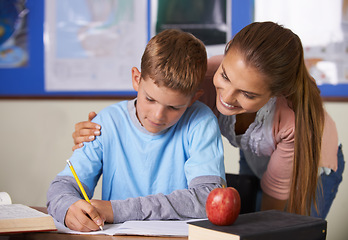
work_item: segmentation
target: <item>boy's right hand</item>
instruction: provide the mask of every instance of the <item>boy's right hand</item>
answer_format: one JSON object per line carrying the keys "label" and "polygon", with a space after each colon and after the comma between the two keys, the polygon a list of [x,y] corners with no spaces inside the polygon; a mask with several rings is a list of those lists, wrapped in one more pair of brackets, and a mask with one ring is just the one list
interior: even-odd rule
{"label": "boy's right hand", "polygon": [[105,221],[105,217],[98,213],[97,209],[89,203],[86,201],[81,199],[70,206],[67,212],[65,219],[65,224],[69,229],[77,231],[86,232],[95,231],[100,229],[99,226],[103,226]]}
{"label": "boy's right hand", "polygon": [[83,146],[83,142],[89,142],[94,140],[95,136],[99,136],[100,132],[101,126],[95,123],[91,122],[91,121],[97,114],[94,112],[90,112],[88,116],[88,121],[86,121],[80,122],[75,125],[75,132],[73,132],[72,136],[75,144],[72,149],[73,151]]}

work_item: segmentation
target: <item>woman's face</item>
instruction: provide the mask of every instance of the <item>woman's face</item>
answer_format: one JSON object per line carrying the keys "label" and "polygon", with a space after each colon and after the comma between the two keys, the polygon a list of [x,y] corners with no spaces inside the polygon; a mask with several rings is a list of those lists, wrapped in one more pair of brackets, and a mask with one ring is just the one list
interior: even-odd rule
{"label": "woman's face", "polygon": [[217,94],[216,105],[219,112],[225,115],[234,115],[244,113],[252,113],[256,112],[265,105],[272,96],[264,78],[255,68],[247,66],[244,60],[240,54],[232,49],[231,48],[224,58],[222,62],[214,76],[214,83]]}

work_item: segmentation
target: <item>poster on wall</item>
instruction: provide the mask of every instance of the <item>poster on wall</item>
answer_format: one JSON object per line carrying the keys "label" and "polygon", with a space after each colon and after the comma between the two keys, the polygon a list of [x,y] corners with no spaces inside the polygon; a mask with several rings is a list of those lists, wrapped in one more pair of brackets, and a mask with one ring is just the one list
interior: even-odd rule
{"label": "poster on wall", "polygon": [[28,50],[27,27],[27,16],[29,12],[25,5],[25,0],[0,0],[0,68],[14,68],[23,67],[27,66],[29,58]]}
{"label": "poster on wall", "polygon": [[142,54],[148,40],[147,1],[125,0],[52,0],[45,0],[44,46],[45,56],[45,91],[132,91],[131,74],[131,68],[134,66],[139,68]]}

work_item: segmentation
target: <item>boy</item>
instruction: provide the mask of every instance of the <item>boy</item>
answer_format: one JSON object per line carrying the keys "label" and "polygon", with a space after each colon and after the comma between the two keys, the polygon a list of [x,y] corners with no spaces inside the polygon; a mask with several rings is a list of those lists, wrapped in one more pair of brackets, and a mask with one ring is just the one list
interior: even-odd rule
{"label": "boy", "polygon": [[206,52],[203,43],[192,35],[178,30],[166,30],[151,39],[147,45],[141,61],[141,72],[136,68],[132,67],[132,79],[133,87],[137,92],[137,98],[131,101],[124,101],[110,106],[101,111],[94,120],[102,126],[102,134],[92,142],[86,143],[84,147],[75,151],[70,159],[89,197],[91,197],[99,178],[103,175],[102,200],[91,200],[91,204],[84,201],[70,170],[67,166],[52,182],[47,194],[48,213],[71,229],[82,231],[96,231],[104,221],[116,223],[129,220],[182,219],[206,217],[205,210],[205,203],[207,196],[212,189],[226,184],[221,136],[216,118],[208,107],[196,100],[202,93],[197,90],[205,75],[207,64]]}

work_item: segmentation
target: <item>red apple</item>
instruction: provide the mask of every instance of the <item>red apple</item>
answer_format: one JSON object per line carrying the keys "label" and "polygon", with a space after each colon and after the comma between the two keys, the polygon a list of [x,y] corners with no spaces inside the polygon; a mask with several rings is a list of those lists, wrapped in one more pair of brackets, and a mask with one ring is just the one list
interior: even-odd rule
{"label": "red apple", "polygon": [[206,213],[208,218],[213,224],[218,225],[224,226],[225,225],[229,225],[233,224],[239,215],[241,206],[241,202],[239,193],[235,188],[231,187],[225,188],[217,188],[212,190],[208,196],[206,203]]}

